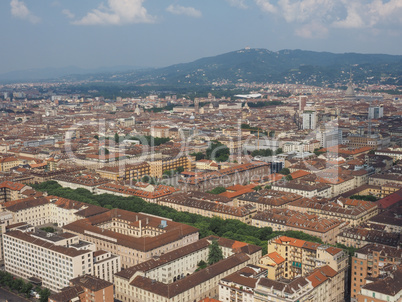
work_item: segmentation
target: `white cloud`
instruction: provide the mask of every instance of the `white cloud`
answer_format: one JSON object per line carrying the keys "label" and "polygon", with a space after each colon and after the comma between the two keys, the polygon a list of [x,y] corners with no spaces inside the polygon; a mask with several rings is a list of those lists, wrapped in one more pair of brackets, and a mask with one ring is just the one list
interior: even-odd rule
{"label": "white cloud", "polygon": [[63,9],[62,12],[66,17],[70,19],[74,19],[75,17],[75,16],[71,11],[67,9]]}
{"label": "white cloud", "polygon": [[369,29],[379,28],[385,24],[402,24],[402,0],[254,0],[257,5],[262,11],[282,17],[286,22],[297,24],[296,34],[305,37],[322,37],[327,35],[328,28],[371,28]]}
{"label": "white cloud", "polygon": [[249,7],[245,4],[245,0],[226,0],[231,6],[236,7],[243,9],[247,9]]}
{"label": "white cloud", "polygon": [[71,23],[78,25],[117,25],[137,23],[152,23],[156,21],[154,17],[148,14],[146,9],[142,5],[145,0],[108,0],[108,4],[106,8],[102,3],[97,9],[94,9],[81,19]]}
{"label": "white cloud", "polygon": [[328,28],[319,23],[315,22],[311,22],[313,23],[306,24],[300,27],[299,27],[295,30],[295,34],[301,37],[306,38],[312,39],[317,38],[325,38],[328,34]]}
{"label": "white cloud", "polygon": [[11,9],[11,14],[15,17],[25,20],[26,20],[34,24],[38,23],[42,20],[41,19],[33,14],[29,10],[23,1],[16,0],[12,0],[10,3]]}
{"label": "white cloud", "polygon": [[257,5],[264,11],[270,13],[275,13],[277,12],[277,8],[268,0],[255,0]]}
{"label": "white cloud", "polygon": [[199,18],[202,17],[202,12],[192,7],[185,7],[178,5],[170,5],[166,10],[171,13],[173,14],[180,15],[187,15],[187,16]]}

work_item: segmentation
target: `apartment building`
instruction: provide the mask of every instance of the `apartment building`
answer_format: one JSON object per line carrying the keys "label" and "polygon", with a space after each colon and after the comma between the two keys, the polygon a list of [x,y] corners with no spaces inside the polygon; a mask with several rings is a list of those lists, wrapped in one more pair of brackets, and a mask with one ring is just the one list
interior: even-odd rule
{"label": "apartment building", "polygon": [[356,226],[361,224],[378,214],[378,206],[374,203],[360,200],[356,200],[340,197],[332,201],[321,199],[300,199],[288,204],[288,208],[292,210],[314,214],[327,218],[334,218],[348,222],[350,226]]}
{"label": "apartment building", "polygon": [[315,197],[330,198],[332,195],[332,189],[330,185],[322,183],[317,183],[311,184],[307,182],[303,182],[298,180],[291,180],[293,181],[277,182],[271,186],[272,189],[275,190],[292,193],[300,195],[304,197],[309,197],[307,198]]}
{"label": "apartment building", "polygon": [[402,300],[402,283],[400,282],[402,279],[402,265],[390,265],[383,269],[383,274],[377,278],[372,278],[367,281],[366,285],[362,286],[360,293],[357,296],[357,301],[360,302],[374,301],[375,302],[397,302]]}
{"label": "apartment building", "polygon": [[25,185],[25,184],[8,181],[3,181],[5,182],[0,183],[0,203],[11,201],[23,198],[24,197],[23,192],[27,190],[32,190],[32,187]]}
{"label": "apartment building", "polygon": [[269,210],[275,208],[285,208],[287,204],[298,199],[302,198],[302,196],[297,194],[274,190],[263,190],[256,192],[251,192],[244,195],[235,199],[234,202],[235,205],[242,206],[249,204],[255,207],[257,211],[262,211]]}
{"label": "apartment building", "polygon": [[6,231],[8,226],[12,224],[13,220],[13,216],[11,213],[7,212],[0,212],[0,262],[4,261],[3,260],[4,251],[3,250],[3,239],[2,241],[3,235]]}
{"label": "apartment building", "polygon": [[[256,212],[255,208],[251,205],[238,206],[233,206],[216,201],[212,194],[208,194],[199,192],[184,192],[167,196],[158,200],[158,204],[173,208],[179,211],[192,213],[208,217],[218,217],[224,219],[236,219],[248,224],[252,223],[250,216]],[[225,197],[219,196],[220,199],[226,199]]]}
{"label": "apartment building", "polygon": [[324,302],[339,302],[344,301],[343,296],[339,295],[337,288],[340,284],[339,282],[341,273],[337,272],[327,265],[317,268],[306,276],[300,276],[291,280],[274,280],[254,275],[247,271],[243,270],[222,279],[220,283],[219,293],[221,301],[229,301],[238,302],[242,301],[253,302],[265,302],[269,301],[276,302],[294,302],[292,301],[307,302],[317,301]]}
{"label": "apartment building", "polygon": [[257,181],[270,174],[270,165],[263,162],[252,162],[246,164],[238,165],[216,171],[192,174],[187,177],[182,177],[179,181],[179,189],[185,191],[206,191],[214,188],[218,186],[222,186],[226,187],[235,184],[243,184],[254,180]]}
{"label": "apartment building", "polygon": [[362,227],[357,226],[350,228],[345,229],[337,235],[337,242],[349,247],[360,248],[368,244],[374,243],[386,245],[395,247],[401,244],[401,237],[400,233],[392,233],[381,230],[373,229]]}
{"label": "apartment building", "polygon": [[[317,267],[328,265],[337,272],[342,272],[346,273],[348,265],[348,258],[346,253],[341,249],[325,245],[292,238],[284,236],[280,236],[269,241],[268,242],[268,253],[276,252],[286,260],[285,264],[283,277],[287,279],[292,279],[299,275],[304,276],[310,273]],[[344,291],[344,287],[342,287],[342,294]],[[343,280],[345,280],[345,276],[343,276]]]}
{"label": "apartment building", "polygon": [[[53,291],[58,292],[63,288],[69,285],[69,280],[87,274],[95,274],[94,265],[100,265],[94,257],[95,245],[88,242],[80,241],[78,237],[72,234],[66,233],[55,235],[39,231],[31,232],[25,232],[18,230],[13,230],[3,235],[5,270],[15,275],[27,279],[34,277],[40,279],[43,285]],[[108,275],[104,275],[109,282],[113,282],[113,274],[120,270],[120,258],[109,254],[106,258],[102,259],[103,263],[108,262],[111,273]]]}
{"label": "apartment building", "polygon": [[[238,270],[250,264],[256,263],[257,259],[261,256],[261,247],[226,239],[214,237],[208,237],[171,252],[167,253],[126,269],[116,274],[116,298],[124,302],[163,301],[199,301],[204,298],[211,298],[218,297],[218,284],[221,278]],[[224,255],[224,259],[203,269],[197,271],[197,265],[202,260],[207,262],[208,254],[208,248],[212,241],[216,239]]]}
{"label": "apartment building", "polygon": [[252,218],[251,225],[258,227],[271,227],[273,231],[283,231],[290,230],[301,231],[310,235],[319,237],[324,243],[335,244],[338,235],[347,225],[347,223],[335,218],[325,218],[315,214],[309,214],[287,209],[282,209],[276,208],[269,211],[257,212]]}
{"label": "apartment building", "polygon": [[380,275],[383,268],[388,265],[397,265],[401,264],[402,256],[402,249],[398,247],[393,247],[377,244],[369,244],[357,250],[351,260],[351,301],[354,302],[358,301],[358,295],[361,291],[363,286],[364,286],[373,278],[378,278]]}
{"label": "apartment building", "polygon": [[126,268],[148,260],[155,256],[158,256],[169,251],[185,246],[198,240],[199,236],[198,229],[191,226],[175,222],[165,218],[152,215],[131,212],[118,209],[114,209],[109,211],[80,220],[71,223],[64,226],[63,230],[77,235],[83,240],[94,243],[97,249],[104,250],[117,254],[121,256],[122,267]]}
{"label": "apartment building", "polygon": [[91,302],[95,301],[110,302],[114,302],[114,292],[112,283],[98,278],[94,276],[86,274],[86,275],[75,278],[70,281],[70,285],[58,293],[52,294],[49,298],[48,302],[64,302],[68,301]]}

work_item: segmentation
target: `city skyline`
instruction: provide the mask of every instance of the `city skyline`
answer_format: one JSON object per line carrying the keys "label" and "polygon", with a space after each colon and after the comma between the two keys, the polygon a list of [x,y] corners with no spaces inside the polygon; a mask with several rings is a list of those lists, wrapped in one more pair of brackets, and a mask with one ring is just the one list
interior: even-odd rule
{"label": "city skyline", "polygon": [[201,58],[241,49],[245,47],[264,48],[274,51],[285,49],[299,49],[340,53],[348,52],[400,54],[401,20],[397,17],[402,11],[402,5],[398,0],[365,2],[360,0],[347,3],[343,1],[303,0],[293,1],[243,0],[201,1],[175,1],[111,0],[105,1],[93,0],[82,3],[66,1],[50,1],[38,2],[18,0],[11,0],[0,3],[0,13],[3,31],[3,42],[1,48],[3,59],[0,63],[0,73],[24,69],[75,66],[86,69],[124,65],[128,66],[159,67],[188,62]]}

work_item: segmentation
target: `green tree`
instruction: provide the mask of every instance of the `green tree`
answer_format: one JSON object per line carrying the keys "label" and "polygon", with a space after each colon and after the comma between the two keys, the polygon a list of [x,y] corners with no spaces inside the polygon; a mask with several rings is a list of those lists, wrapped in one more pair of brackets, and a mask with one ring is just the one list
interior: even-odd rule
{"label": "green tree", "polygon": [[221,249],[219,245],[217,240],[213,240],[211,244],[209,245],[208,264],[211,265],[223,259],[223,254]]}
{"label": "green tree", "polygon": [[22,293],[25,293],[27,298],[31,297],[30,296],[30,291],[31,291],[33,287],[32,283],[28,282],[24,284],[21,290]]}
{"label": "green tree", "polygon": [[226,188],[224,187],[217,187],[209,191],[207,191],[207,193],[216,194],[220,194],[224,192],[226,192]]}
{"label": "green tree", "polygon": [[259,185],[255,187],[254,186],[253,190],[258,191],[259,191],[263,188]]}
{"label": "green tree", "polygon": [[98,134],[94,135],[94,138],[97,140],[99,140],[99,136],[97,135]]}
{"label": "green tree", "polygon": [[228,160],[230,153],[230,151],[228,147],[217,141],[214,141],[206,151],[206,157],[211,160],[215,160],[219,162],[224,162]]}
{"label": "green tree", "polygon": [[293,178],[290,174],[285,176],[284,175],[284,179],[288,181],[293,180]]}
{"label": "green tree", "polygon": [[185,168],[184,170],[184,167],[180,166],[176,169],[177,173],[180,173],[184,172]]}
{"label": "green tree", "polygon": [[119,143],[120,139],[119,135],[117,134],[119,133],[115,133],[114,138],[115,142],[118,143]]}
{"label": "green tree", "polygon": [[282,148],[278,148],[275,152],[275,154],[279,154],[283,153],[283,149]]}
{"label": "green tree", "polygon": [[196,152],[198,153],[192,153],[189,155],[194,156],[195,156],[195,159],[198,160],[196,161],[201,160],[205,158],[205,154],[201,152]]}
{"label": "green tree", "polygon": [[280,174],[285,175],[289,175],[290,174],[290,170],[288,168],[284,168],[280,170],[279,173]]}
{"label": "green tree", "polygon": [[49,297],[51,294],[50,290],[48,288],[44,288],[44,289],[40,291],[40,297],[39,301],[42,302],[47,302]]}

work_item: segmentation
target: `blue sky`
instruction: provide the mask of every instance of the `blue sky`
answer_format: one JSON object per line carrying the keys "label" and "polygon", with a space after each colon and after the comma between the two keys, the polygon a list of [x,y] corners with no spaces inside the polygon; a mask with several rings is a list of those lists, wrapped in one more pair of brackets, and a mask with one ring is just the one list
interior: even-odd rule
{"label": "blue sky", "polygon": [[0,73],[30,68],[76,66],[83,68],[93,68],[119,65],[161,67],[236,50],[246,47],[263,48],[275,51],[283,49],[298,49],[341,53],[348,52],[402,54],[402,0],[130,0],[1,0],[0,5]]}

